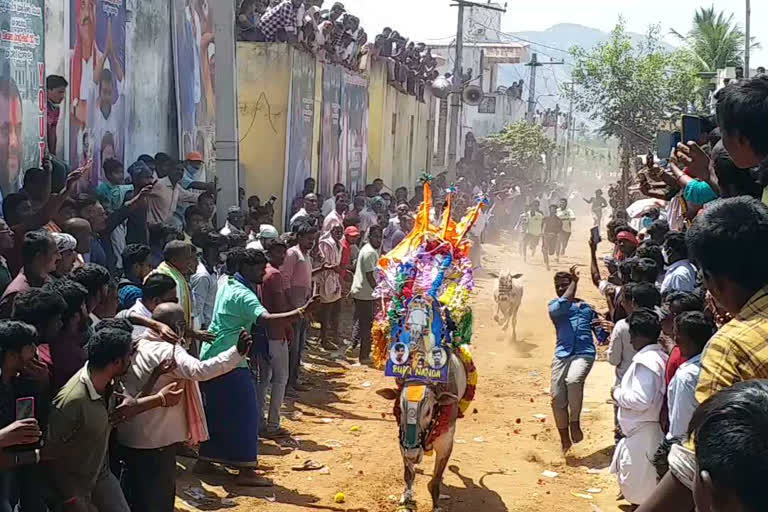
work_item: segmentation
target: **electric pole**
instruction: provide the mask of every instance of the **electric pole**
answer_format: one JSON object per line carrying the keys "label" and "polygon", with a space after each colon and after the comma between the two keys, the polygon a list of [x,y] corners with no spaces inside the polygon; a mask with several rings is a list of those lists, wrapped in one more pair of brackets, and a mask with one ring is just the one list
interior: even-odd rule
{"label": "electric pole", "polygon": [[448,148],[448,166],[451,171],[455,171],[457,160],[457,154],[459,130],[459,120],[462,107],[463,77],[463,45],[464,8],[467,6],[498,11],[503,13],[507,12],[505,8],[501,8],[491,4],[484,4],[463,0],[454,0],[452,7],[458,7],[457,31],[456,36],[456,56],[454,60],[454,65],[452,81],[450,111],[449,143]]}
{"label": "electric pole", "polygon": [[573,111],[574,107],[573,103],[574,89],[574,82],[564,83],[565,87],[570,86],[570,90],[568,94],[569,98],[569,111],[567,119],[567,124],[565,146],[565,154],[563,163],[562,176],[566,174],[570,158],[571,146],[571,137],[573,126]]}
{"label": "electric pole", "polygon": [[564,61],[539,62],[538,60],[537,53],[532,53],[530,62],[525,65],[531,68],[531,75],[529,83],[529,95],[527,117],[526,115],[528,123],[533,123],[535,111],[536,99],[535,93],[536,83],[536,68],[546,65],[563,65]]}
{"label": "electric pole", "polygon": [[745,34],[745,42],[744,65],[744,77],[749,79],[750,75],[750,58],[751,40],[750,31],[751,13],[750,0],[746,0],[746,11]]}

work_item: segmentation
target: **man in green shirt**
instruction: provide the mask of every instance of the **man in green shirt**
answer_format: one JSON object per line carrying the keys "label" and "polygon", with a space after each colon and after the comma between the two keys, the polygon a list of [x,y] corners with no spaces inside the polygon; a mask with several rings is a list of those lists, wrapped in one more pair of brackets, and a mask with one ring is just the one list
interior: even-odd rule
{"label": "man in green shirt", "polygon": [[[47,446],[52,452],[66,454],[51,461],[46,468],[51,486],[50,506],[63,512],[89,512],[95,509],[101,512],[130,512],[117,480],[109,469],[106,456],[110,432],[112,428],[107,404],[113,389],[113,381],[128,372],[135,349],[130,333],[122,330],[107,328],[99,331],[90,338],[88,345],[88,363],[71,378],[55,397],[49,417]],[[181,391],[176,391],[174,383],[154,395],[121,405],[116,412],[122,420],[154,407],[168,407],[178,404],[181,399]]]}
{"label": "man in green shirt", "polygon": [[521,251],[524,261],[527,261],[527,251],[529,247],[533,255],[542,235],[542,229],[544,216],[540,209],[540,204],[538,200],[533,200],[529,206],[529,210],[523,214],[522,220],[524,227],[521,243]]}
{"label": "man in green shirt", "polygon": [[[256,474],[258,450],[258,433],[261,414],[254,381],[247,364],[244,360],[235,370],[199,385],[203,394],[210,439],[201,444],[199,460],[195,467],[195,472],[209,472],[213,469],[211,463],[215,462],[239,468],[236,484],[241,485],[263,487],[272,485],[271,481]],[[262,283],[266,270],[267,260],[263,252],[252,249],[246,249],[239,272],[232,276],[218,290],[209,331],[216,336],[215,341],[203,343],[200,358],[205,361],[237,345],[241,330],[249,331],[257,324],[264,326],[282,321],[293,321],[303,318],[305,311],[318,301],[314,297],[302,307],[285,313],[270,313],[262,305],[256,293],[256,287]]]}
{"label": "man in green shirt", "polygon": [[369,228],[368,235],[368,242],[360,251],[357,262],[350,295],[354,300],[353,329],[353,344],[360,346],[359,360],[361,364],[370,364],[371,340],[371,328],[375,313],[376,302],[373,294],[377,284],[375,273],[379,258],[379,251],[382,241],[382,230],[380,226],[374,225]]}

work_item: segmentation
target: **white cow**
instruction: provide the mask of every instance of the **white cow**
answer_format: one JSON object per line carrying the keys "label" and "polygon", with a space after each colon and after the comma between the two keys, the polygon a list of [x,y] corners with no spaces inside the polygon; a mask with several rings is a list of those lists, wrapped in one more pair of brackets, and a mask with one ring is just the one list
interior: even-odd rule
{"label": "white cow", "polygon": [[518,311],[522,301],[523,295],[523,286],[521,280],[522,274],[512,274],[507,271],[498,276],[494,288],[494,297],[496,308],[494,316],[494,320],[506,331],[511,320],[513,331],[513,340],[517,340],[516,328]]}

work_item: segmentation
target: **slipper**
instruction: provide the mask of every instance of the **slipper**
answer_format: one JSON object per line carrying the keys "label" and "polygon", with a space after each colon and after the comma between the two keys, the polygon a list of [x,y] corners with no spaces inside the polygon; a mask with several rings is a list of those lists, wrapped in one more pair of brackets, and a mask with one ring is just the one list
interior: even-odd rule
{"label": "slipper", "polygon": [[301,466],[295,466],[291,468],[294,471],[313,471],[322,469],[325,465],[316,462],[308,458]]}

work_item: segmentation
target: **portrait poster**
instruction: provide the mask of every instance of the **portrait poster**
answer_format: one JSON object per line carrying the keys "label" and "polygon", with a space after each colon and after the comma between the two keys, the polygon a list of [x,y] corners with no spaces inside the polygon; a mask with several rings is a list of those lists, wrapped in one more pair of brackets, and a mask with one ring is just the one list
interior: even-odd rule
{"label": "portrait poster", "polygon": [[443,343],[445,332],[438,301],[431,297],[414,296],[405,303],[405,317],[402,323],[394,328],[391,334],[390,350],[385,369],[385,375],[411,381],[430,383],[442,383],[447,382],[450,352]]}
{"label": "portrait poster", "polygon": [[15,192],[21,187],[24,169],[39,167],[45,152],[46,108],[44,48],[44,0],[20,0],[11,2],[7,1],[0,2],[0,124],[0,185],[3,195]]}
{"label": "portrait poster", "polygon": [[102,164],[108,159],[113,158],[123,162],[125,158],[125,131],[127,126],[125,89],[126,85],[126,0],[70,0],[70,122],[69,159],[71,167],[79,167],[92,158],[93,164],[90,179],[91,185],[103,181]]}
{"label": "portrait poster", "polygon": [[362,189],[366,183],[367,165],[368,117],[368,80],[345,70],[343,78],[342,99],[341,144],[340,152],[342,160],[341,169],[346,170],[345,183],[350,191],[354,193]]}
{"label": "portrait poster", "polygon": [[340,182],[346,184],[346,176],[342,172],[342,166],[340,150],[341,142],[342,77],[343,71],[341,66],[325,63],[323,67],[323,85],[321,121],[321,152],[318,191],[325,197],[330,197],[333,185]]}
{"label": "portrait poster", "polygon": [[315,82],[315,62],[313,56],[309,53],[293,51],[293,60],[289,109],[290,113],[288,132],[284,198],[293,198],[292,203],[284,202],[285,212],[284,216],[285,226],[289,225],[290,218],[295,211],[291,211],[289,204],[302,204],[295,199],[300,197],[304,187],[304,182],[311,174],[311,168],[313,141]]}
{"label": "portrait poster", "polygon": [[210,0],[172,0],[172,31],[179,142],[179,155],[182,160],[191,152],[200,153],[204,163],[199,181],[208,181],[215,173],[215,140],[216,118],[215,79],[215,29],[213,19],[214,2]]}

